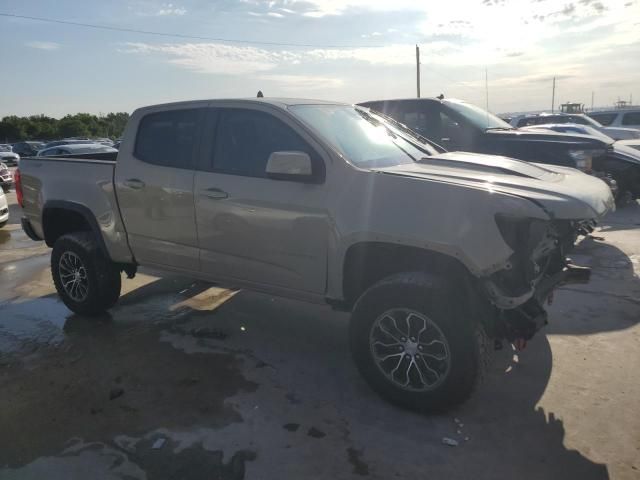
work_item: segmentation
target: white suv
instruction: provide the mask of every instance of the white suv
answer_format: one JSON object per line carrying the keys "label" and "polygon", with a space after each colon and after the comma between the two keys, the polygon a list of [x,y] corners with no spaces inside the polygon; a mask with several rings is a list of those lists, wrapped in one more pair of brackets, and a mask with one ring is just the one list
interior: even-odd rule
{"label": "white suv", "polygon": [[516,116],[511,121],[511,125],[517,128],[533,125],[548,124],[556,123],[557,124],[571,123],[589,126],[616,140],[640,139],[640,130],[633,128],[625,128],[617,126],[605,126],[595,119],[584,114],[545,113],[539,114],[528,114]]}
{"label": "white suv", "polygon": [[9,213],[7,201],[4,191],[0,190],[0,228],[4,227],[8,221],[9,217]]}
{"label": "white suv", "polygon": [[609,127],[623,127],[640,129],[640,108],[633,109],[620,109],[605,111],[588,112],[588,116],[595,120],[604,126]]}

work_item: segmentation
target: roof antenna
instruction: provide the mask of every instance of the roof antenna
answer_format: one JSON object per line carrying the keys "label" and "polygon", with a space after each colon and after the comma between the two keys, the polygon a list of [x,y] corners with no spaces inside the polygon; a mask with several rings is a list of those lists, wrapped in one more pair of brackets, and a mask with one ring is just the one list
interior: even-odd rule
{"label": "roof antenna", "polygon": [[436,97],[437,99],[442,100],[444,99],[444,95],[442,93]]}
{"label": "roof antenna", "polygon": [[264,96],[261,90],[259,90],[257,94],[257,98],[263,98]]}

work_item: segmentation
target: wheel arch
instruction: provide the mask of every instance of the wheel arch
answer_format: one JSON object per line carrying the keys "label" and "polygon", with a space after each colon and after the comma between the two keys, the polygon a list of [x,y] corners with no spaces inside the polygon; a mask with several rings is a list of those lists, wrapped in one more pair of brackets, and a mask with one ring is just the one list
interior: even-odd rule
{"label": "wheel arch", "polygon": [[63,200],[50,200],[45,203],[42,212],[42,225],[45,243],[52,248],[57,239],[66,234],[80,231],[91,232],[94,236],[101,252],[106,258],[110,258],[110,256],[99,226],[94,214],[89,208],[79,203]]}
{"label": "wheel arch", "polygon": [[386,277],[403,272],[413,272],[420,271],[441,277],[457,287],[465,289],[473,288],[476,283],[476,279],[459,259],[449,255],[429,249],[383,242],[369,241],[362,241],[349,246],[345,254],[342,270],[343,277],[342,290],[343,299],[346,306],[350,308],[364,291]]}

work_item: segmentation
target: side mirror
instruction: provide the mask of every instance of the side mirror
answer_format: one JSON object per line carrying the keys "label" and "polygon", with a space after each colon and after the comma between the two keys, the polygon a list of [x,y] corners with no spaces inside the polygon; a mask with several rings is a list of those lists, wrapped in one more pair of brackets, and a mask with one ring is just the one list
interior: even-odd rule
{"label": "side mirror", "polygon": [[280,151],[271,153],[266,166],[266,174],[269,178],[282,180],[301,181],[309,181],[312,177],[312,164],[310,156],[307,153],[298,151]]}

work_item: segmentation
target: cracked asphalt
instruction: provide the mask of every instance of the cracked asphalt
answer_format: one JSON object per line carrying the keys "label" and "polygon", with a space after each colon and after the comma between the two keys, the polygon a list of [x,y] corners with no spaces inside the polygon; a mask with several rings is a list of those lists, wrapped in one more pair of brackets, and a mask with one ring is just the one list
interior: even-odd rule
{"label": "cracked asphalt", "polygon": [[[125,280],[122,299],[110,313],[94,321],[71,314],[57,298],[50,278],[48,248],[26,238],[18,223],[21,214],[10,192],[11,223],[0,231],[0,479],[335,479],[366,478],[493,479],[640,479],[640,204],[631,204],[608,216],[593,237],[583,241],[573,256],[575,262],[593,267],[592,283],[558,289],[549,310],[550,324],[518,355],[509,346],[496,353],[488,380],[469,402],[444,415],[420,415],[398,409],[380,400],[360,378],[350,358],[346,339],[348,315],[320,307],[144,270],[133,280]],[[443,445],[443,437],[457,440],[458,446]]]}

